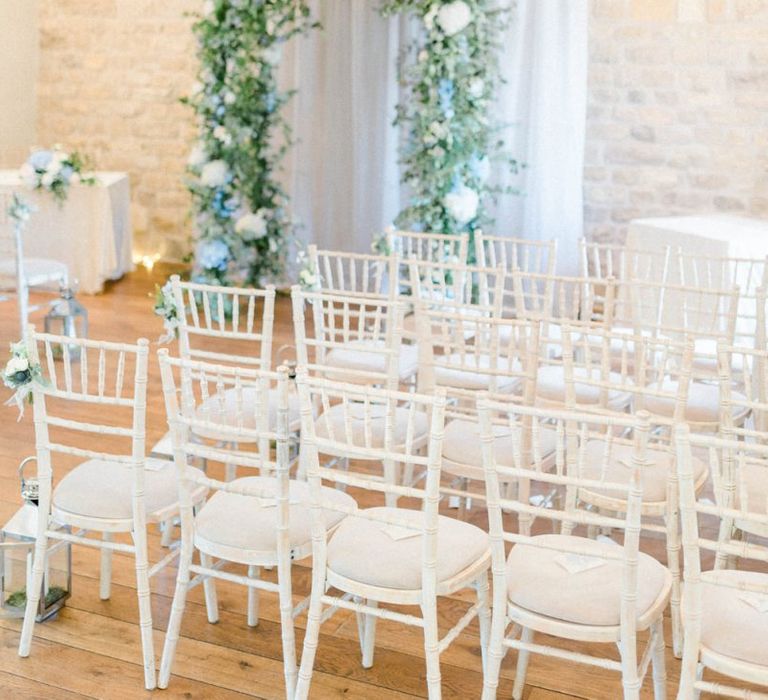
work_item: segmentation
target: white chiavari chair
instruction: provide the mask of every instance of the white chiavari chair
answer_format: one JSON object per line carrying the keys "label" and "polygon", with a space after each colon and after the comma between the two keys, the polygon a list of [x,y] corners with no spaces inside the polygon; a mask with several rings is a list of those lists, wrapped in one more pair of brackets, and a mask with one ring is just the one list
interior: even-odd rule
{"label": "white chiavari chair", "polygon": [[[159,357],[168,419],[174,442],[174,455],[179,485],[182,540],[178,573],[158,682],[160,688],[168,687],[188,590],[203,582],[208,619],[212,623],[218,622],[218,606],[215,585],[216,579],[241,584],[248,587],[248,626],[258,625],[259,591],[278,593],[286,696],[293,699],[297,672],[293,618],[305,608],[308,600],[293,607],[290,562],[309,557],[312,547],[307,483],[288,479],[290,470],[289,379],[286,367],[274,372],[169,358],[167,349],[161,349]],[[206,459],[210,475],[217,464],[234,464],[254,474],[229,481],[214,478],[189,467],[189,458]],[[324,488],[320,497],[340,507],[355,510],[355,500],[338,490]],[[214,493],[195,514],[192,495],[201,487]],[[227,440],[213,445],[202,444],[193,436],[211,432],[227,436]],[[326,529],[333,529],[344,516],[334,510],[322,511]],[[277,568],[277,583],[261,579],[261,568]],[[227,392],[234,394],[234,403],[240,407],[237,420],[233,422]],[[231,563],[247,567],[247,575],[224,570]],[[254,449],[240,450],[229,445],[250,444]],[[192,563],[195,550],[200,553],[200,566]],[[275,418],[268,412],[277,395]]]}
{"label": "white chiavari chair", "polygon": [[[418,366],[418,350],[416,346],[402,344],[402,322],[405,306],[403,302],[377,297],[350,296],[306,291],[295,285],[292,289],[293,314],[298,364],[314,375],[340,381],[384,387],[393,390],[413,379]],[[407,436],[405,431],[410,424],[406,411],[398,409],[395,424],[395,440],[399,443],[412,438],[420,448],[426,446],[428,435],[428,416],[420,413],[414,417],[415,435]],[[360,412],[349,428],[356,431],[369,424],[374,430],[372,436],[358,435],[359,440],[370,438],[377,444],[383,444],[387,425],[386,416],[380,413],[367,422],[362,412],[365,406],[352,406],[352,414]],[[317,430],[323,435],[327,425],[335,425],[337,430],[345,429],[343,422],[346,416],[342,406],[318,406],[316,411],[324,416],[318,423]],[[344,469],[348,468],[348,461],[343,453],[329,453],[332,462]],[[406,475],[385,473],[383,477],[393,483]],[[306,324],[305,311],[309,307],[313,323]],[[299,473],[304,476],[306,468],[302,454]]]}
{"label": "white chiavari chair", "polygon": [[502,236],[495,236],[476,231],[474,238],[476,264],[480,267],[501,267],[507,271],[518,269],[522,271],[550,275],[554,275],[556,270],[557,256],[557,240],[542,241]]}
{"label": "white chiavari chair", "polygon": [[[360,623],[364,668],[373,666],[375,625],[378,618],[423,628],[427,680],[429,698],[441,697],[440,655],[475,616],[479,616],[482,649],[487,643],[489,616],[487,601],[489,554],[487,533],[473,525],[439,515],[441,447],[445,399],[441,391],[432,396],[391,391],[360,385],[336,383],[310,376],[300,367],[297,379],[301,400],[303,448],[307,450],[313,531],[313,578],[308,620],[296,694],[297,700],[308,697],[321,624],[339,608],[352,610],[362,616]],[[320,528],[319,509],[329,507],[320,490],[322,481],[338,479],[370,496],[383,495],[386,503],[401,498],[409,507],[370,507],[352,512],[330,536]],[[477,600],[449,632],[439,639],[437,612],[438,597],[471,587],[476,588]],[[383,462],[391,472],[411,462],[427,471],[424,487],[403,486],[371,477],[364,465],[374,460]],[[317,453],[342,452],[362,466],[342,475],[321,466]],[[339,427],[329,421],[321,433],[313,409],[314,405],[340,405],[346,417]],[[418,415],[430,415],[429,445],[425,455],[414,438],[419,429],[414,418]],[[384,442],[374,440],[374,416],[384,414],[386,422]],[[383,608],[379,604],[420,606],[421,616]],[[405,441],[396,439],[398,409],[405,411]],[[337,589],[341,595],[331,595],[329,588]]]}
{"label": "white chiavari chair", "polygon": [[[754,493],[750,488],[755,482],[768,483],[768,446],[739,440],[728,440],[708,435],[691,434],[687,425],[680,424],[675,431],[684,558],[683,622],[685,633],[680,685],[678,695],[679,700],[698,698],[701,691],[733,698],[768,699],[768,693],[731,685],[727,682],[703,680],[704,670],[708,669],[745,683],[768,686],[768,626],[765,622],[765,611],[768,607],[768,549],[764,543],[768,531],[768,512],[765,487]],[[694,450],[708,455],[714,490],[714,501],[696,495],[692,463]],[[744,532],[761,533],[758,537],[743,537]],[[739,569],[733,565],[737,557]]]}
{"label": "white chiavari chair", "polygon": [[677,269],[678,278],[681,283],[693,287],[715,289],[730,289],[737,286],[740,292],[738,303],[734,343],[739,346],[754,346],[757,320],[757,290],[768,285],[768,256],[761,258],[729,257],[709,256],[678,248],[672,252],[672,263]]}
{"label": "white chiavari chair", "polygon": [[350,295],[359,294],[366,296],[382,296],[393,299],[398,294],[398,276],[399,262],[395,255],[387,256],[320,249],[315,245],[309,245],[308,250],[308,260],[317,280],[316,290],[321,291],[341,293]]}
{"label": "white chiavari chair", "polygon": [[54,259],[25,257],[23,253],[23,229],[16,224],[9,211],[13,202],[13,193],[0,192],[0,289],[4,292],[15,290],[20,324],[20,337],[24,337],[29,321],[29,313],[39,308],[29,306],[29,288],[43,288],[58,291],[69,286],[69,274],[67,265]]}
{"label": "white chiavari chair", "polygon": [[[639,551],[642,493],[642,467],[647,460],[648,416],[600,415],[570,411],[524,407],[508,401],[480,399],[479,408],[492,554],[493,590],[493,620],[486,666],[483,699],[496,698],[500,665],[508,648],[518,650],[513,698],[522,698],[530,653],[540,654],[621,672],[624,698],[638,699],[645,674],[652,665],[655,698],[665,698],[663,614],[670,596],[671,574],[658,561]],[[606,465],[597,465],[585,455],[585,443],[596,438],[612,443],[616,432],[632,432],[631,460],[627,467],[632,477],[612,482]],[[501,497],[500,481],[529,481],[537,488],[564,490],[563,506],[551,502],[544,508],[519,497]],[[603,515],[583,507],[576,497],[577,490],[585,488],[620,494],[628,505],[625,517]],[[533,641],[536,633],[583,642],[616,644],[620,652],[620,661]],[[560,526],[560,534],[518,534],[505,527],[503,511]],[[532,461],[531,446],[544,425],[556,433],[555,460]],[[506,425],[515,444],[502,458],[493,451],[495,425]],[[583,537],[588,527],[609,529],[623,535],[623,544]],[[644,651],[638,664],[638,632],[651,631]]]}
{"label": "white chiavari chair", "polygon": [[[146,689],[155,688],[155,673],[149,579],[179,554],[176,550],[149,567],[146,523],[161,523],[179,513],[179,498],[173,466],[169,461],[145,459],[145,437],[148,341],[141,338],[136,345],[81,339],[35,333],[31,326],[27,336],[28,353],[33,362],[41,362],[47,384],[33,384],[39,498],[37,532],[32,575],[18,654],[29,656],[39,596],[45,571],[44,560],[49,540],[63,540],[101,550],[101,598],[108,599],[112,552],[123,552],[134,558]],[[205,495],[200,489],[189,496],[193,503],[199,503]],[[115,535],[130,535],[130,542],[115,541]],[[54,527],[53,523],[77,530],[74,534]],[[87,536],[88,532],[102,533],[102,540]],[[75,466],[64,475],[61,470],[74,462]],[[53,489],[54,472],[60,479]]]}
{"label": "white chiavari chair", "polygon": [[768,442],[768,348],[757,349],[730,345],[721,342],[718,346],[718,350],[721,408],[720,432],[722,437],[729,438],[737,437],[749,441]]}

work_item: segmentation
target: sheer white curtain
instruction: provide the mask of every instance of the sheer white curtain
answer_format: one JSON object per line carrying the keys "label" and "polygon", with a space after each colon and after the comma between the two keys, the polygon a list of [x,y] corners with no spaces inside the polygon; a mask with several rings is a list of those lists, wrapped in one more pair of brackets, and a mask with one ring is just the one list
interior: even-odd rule
{"label": "sheer white curtain", "polygon": [[[324,28],[292,43],[286,50],[281,76],[284,85],[299,89],[288,111],[298,143],[286,159],[284,181],[291,196],[294,215],[302,225],[300,237],[325,247],[368,251],[372,235],[391,222],[399,209],[401,194],[397,161],[398,132],[391,125],[400,91],[395,74],[398,53],[408,40],[409,26],[403,18],[382,19],[377,12],[381,0],[311,0],[312,11]],[[576,271],[568,265],[575,260],[576,243],[582,232],[582,173],[586,99],[587,0],[519,0],[506,36],[502,65],[507,82],[500,89],[497,118],[509,125],[507,136],[511,152],[528,165],[520,179],[497,170],[495,179],[522,187],[521,196],[503,196],[495,210],[497,220],[494,232],[540,239],[558,238],[564,272]]]}

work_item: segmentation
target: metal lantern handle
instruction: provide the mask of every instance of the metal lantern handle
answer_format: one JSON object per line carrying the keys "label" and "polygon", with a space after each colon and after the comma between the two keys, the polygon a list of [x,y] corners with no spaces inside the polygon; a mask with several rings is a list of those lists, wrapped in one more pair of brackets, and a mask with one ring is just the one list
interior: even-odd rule
{"label": "metal lantern handle", "polygon": [[[295,379],[296,375],[297,360],[296,359],[296,346],[291,344],[285,344],[278,348],[276,355],[276,363],[278,366],[282,365],[287,367],[289,371],[288,375],[290,379]],[[293,359],[280,359],[292,354]]]}
{"label": "metal lantern handle", "polygon": [[21,461],[18,468],[18,472],[21,482],[21,494],[24,501],[37,505],[39,498],[39,483],[37,479],[25,479],[24,474],[24,470],[27,464],[32,461],[37,461],[37,456],[29,456]]}

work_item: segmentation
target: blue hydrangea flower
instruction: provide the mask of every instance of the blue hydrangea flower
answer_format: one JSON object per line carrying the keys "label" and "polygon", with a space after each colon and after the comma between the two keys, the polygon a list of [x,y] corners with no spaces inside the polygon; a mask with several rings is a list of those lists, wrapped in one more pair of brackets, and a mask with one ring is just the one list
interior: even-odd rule
{"label": "blue hydrangea flower", "polygon": [[201,267],[208,270],[225,270],[226,268],[230,252],[226,243],[221,240],[212,240],[202,241],[198,246],[196,258]]}
{"label": "blue hydrangea flower", "polygon": [[52,159],[52,152],[49,150],[40,150],[30,154],[29,163],[37,170],[45,170]]}
{"label": "blue hydrangea flower", "polygon": [[452,106],[452,102],[454,94],[454,84],[452,80],[443,77],[439,82],[438,87],[438,94],[440,101],[441,110],[446,113],[450,112],[453,113]]}

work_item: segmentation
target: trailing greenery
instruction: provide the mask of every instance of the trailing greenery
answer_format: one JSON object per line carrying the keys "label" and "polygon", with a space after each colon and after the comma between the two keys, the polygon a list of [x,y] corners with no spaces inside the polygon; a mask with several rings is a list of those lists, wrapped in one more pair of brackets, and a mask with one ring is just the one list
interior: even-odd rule
{"label": "trailing greenery", "polygon": [[192,94],[181,101],[193,107],[198,120],[199,138],[188,159],[188,187],[192,194],[197,233],[194,255],[193,279],[208,283],[241,286],[261,286],[267,278],[279,276],[283,272],[288,243],[294,231],[287,210],[288,196],[275,178],[281,161],[292,143],[291,131],[282,111],[294,91],[279,91],[276,76],[282,48],[287,40],[316,26],[305,0],[207,0],[193,28],[198,40],[199,71],[197,84]]}
{"label": "trailing greenery", "polygon": [[491,161],[501,159],[514,171],[518,165],[505,152],[499,126],[492,121],[493,99],[501,79],[499,64],[502,31],[508,22],[510,7],[495,0],[384,0],[380,10],[386,16],[404,11],[415,16],[422,24],[422,30],[401,58],[399,68],[400,81],[407,93],[397,108],[395,124],[407,129],[406,140],[401,150],[404,182],[409,188],[409,201],[394,223],[404,229],[450,233],[474,231],[490,226],[487,204],[505,189],[491,184],[489,178]]}

